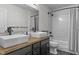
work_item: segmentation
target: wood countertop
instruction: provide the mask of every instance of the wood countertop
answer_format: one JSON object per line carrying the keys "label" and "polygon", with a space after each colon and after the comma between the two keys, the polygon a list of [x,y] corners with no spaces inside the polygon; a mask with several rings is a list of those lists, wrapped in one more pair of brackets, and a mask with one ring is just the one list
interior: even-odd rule
{"label": "wood countertop", "polygon": [[12,47],[4,48],[0,47],[0,55],[3,55],[11,52],[21,48],[25,47],[29,45],[31,45],[37,42],[39,42],[43,40],[45,40],[43,39],[47,37],[41,38],[36,38],[33,37],[29,38],[29,40],[27,42],[13,46]]}

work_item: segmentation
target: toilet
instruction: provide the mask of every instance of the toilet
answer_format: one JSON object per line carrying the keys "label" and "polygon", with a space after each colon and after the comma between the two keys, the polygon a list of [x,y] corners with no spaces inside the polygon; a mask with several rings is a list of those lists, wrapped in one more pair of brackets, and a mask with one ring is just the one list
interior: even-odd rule
{"label": "toilet", "polygon": [[51,49],[50,47],[50,52],[54,53],[52,54],[57,54],[58,43],[54,41],[50,41],[50,45]]}

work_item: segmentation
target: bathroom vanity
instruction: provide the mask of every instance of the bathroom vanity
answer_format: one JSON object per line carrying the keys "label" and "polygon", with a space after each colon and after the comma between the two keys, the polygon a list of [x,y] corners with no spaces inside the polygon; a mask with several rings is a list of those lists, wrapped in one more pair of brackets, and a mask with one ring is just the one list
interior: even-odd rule
{"label": "bathroom vanity", "polygon": [[49,36],[45,36],[47,37],[38,38],[32,37],[31,36],[27,42],[20,44],[7,48],[0,48],[0,54],[3,55],[46,55],[50,54],[49,49],[50,51],[49,40]]}

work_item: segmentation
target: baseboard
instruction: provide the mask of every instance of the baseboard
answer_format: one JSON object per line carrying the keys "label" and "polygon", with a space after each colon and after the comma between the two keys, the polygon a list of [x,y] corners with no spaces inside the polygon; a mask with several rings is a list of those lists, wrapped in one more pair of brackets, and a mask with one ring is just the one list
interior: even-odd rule
{"label": "baseboard", "polygon": [[70,51],[66,48],[60,48],[62,49],[57,49],[63,51],[70,53],[77,55],[79,54],[76,52]]}

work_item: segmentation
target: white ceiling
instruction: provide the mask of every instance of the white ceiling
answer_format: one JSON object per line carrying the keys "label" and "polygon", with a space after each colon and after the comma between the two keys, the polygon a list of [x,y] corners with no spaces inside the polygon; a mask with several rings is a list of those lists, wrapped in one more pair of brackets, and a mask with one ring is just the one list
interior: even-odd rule
{"label": "white ceiling", "polygon": [[77,5],[75,4],[44,4],[51,9],[55,10],[60,8],[69,7],[67,6]]}
{"label": "white ceiling", "polygon": [[38,10],[36,10],[36,9],[31,7],[26,4],[13,4],[13,5],[26,9],[31,10],[33,12],[38,12]]}
{"label": "white ceiling", "polygon": [[[42,4],[53,10],[61,9],[62,8],[69,7],[77,5],[78,4]],[[23,8],[28,9],[34,12],[35,12],[39,11],[33,8],[28,6],[29,5],[23,4],[17,4],[15,5]]]}

